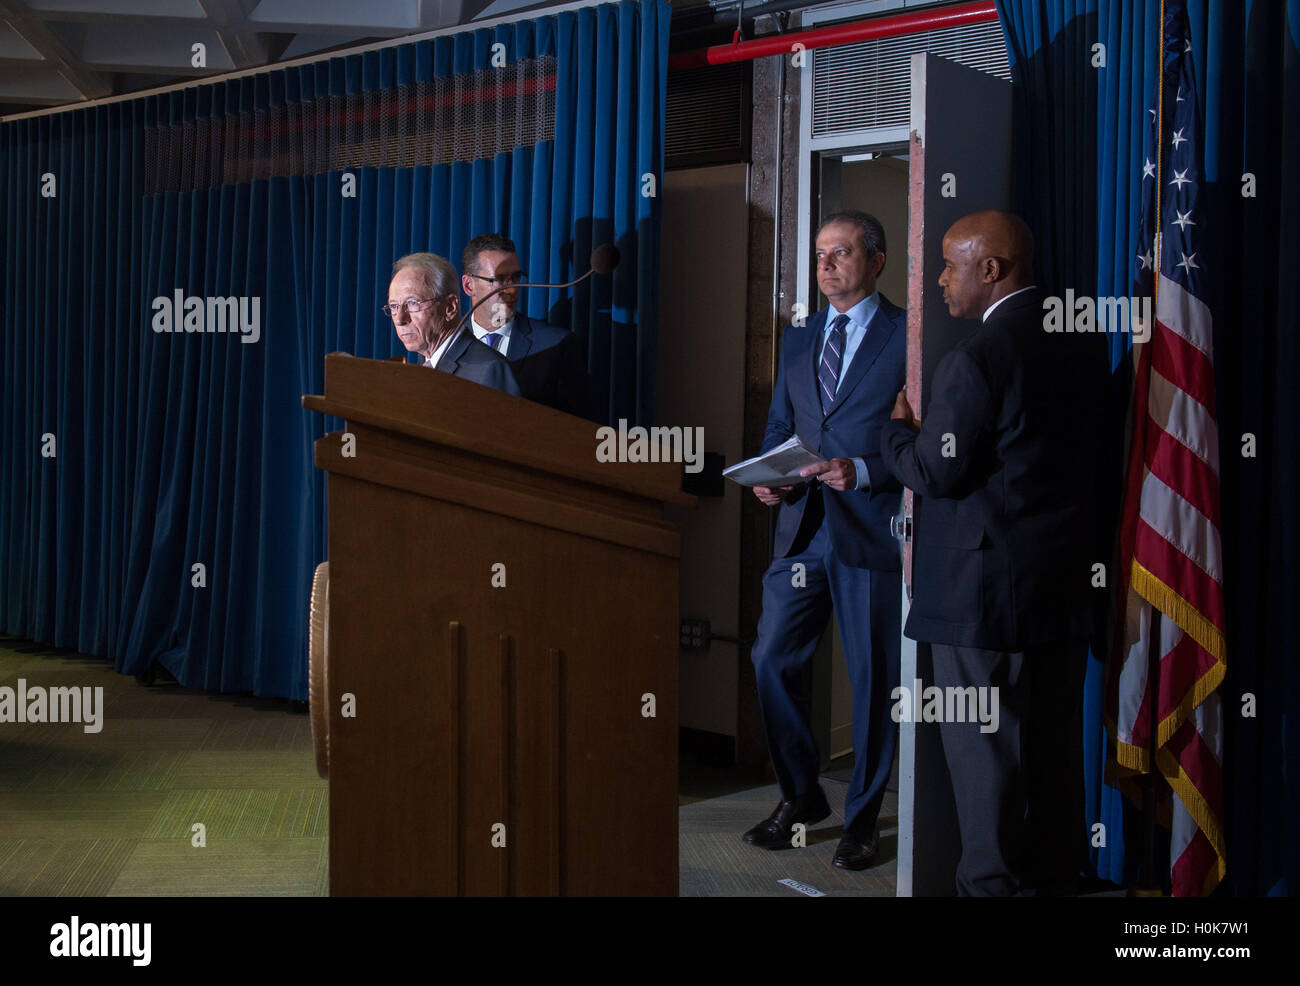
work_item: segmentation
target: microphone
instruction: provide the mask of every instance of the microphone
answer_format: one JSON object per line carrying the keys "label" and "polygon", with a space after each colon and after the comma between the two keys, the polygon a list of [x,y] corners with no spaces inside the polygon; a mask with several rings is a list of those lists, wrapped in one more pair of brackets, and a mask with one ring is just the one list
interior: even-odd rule
{"label": "microphone", "polygon": [[611,243],[605,243],[594,250],[590,259],[590,265],[593,271],[607,276],[617,266],[621,259],[619,250]]}
{"label": "microphone", "polygon": [[610,274],[620,261],[621,257],[619,250],[611,243],[605,243],[596,248],[592,253],[590,259],[590,269],[585,274],[570,282],[554,284],[523,282],[517,285],[504,285],[495,289],[480,300],[464,315],[457,326],[457,333],[467,323],[477,309],[487,301],[502,291],[512,288],[567,288],[577,285],[595,273],[606,275]]}

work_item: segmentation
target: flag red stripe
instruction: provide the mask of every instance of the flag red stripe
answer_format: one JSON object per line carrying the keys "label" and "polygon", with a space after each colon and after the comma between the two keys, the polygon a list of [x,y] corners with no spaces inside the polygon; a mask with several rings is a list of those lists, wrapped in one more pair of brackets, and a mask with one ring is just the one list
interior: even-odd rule
{"label": "flag red stripe", "polygon": [[1213,363],[1207,355],[1164,324],[1157,321],[1152,337],[1152,366],[1154,370],[1206,407],[1211,415],[1215,415],[1215,392]]}
{"label": "flag red stripe", "polygon": [[[1151,746],[1153,719],[1150,712],[1152,697],[1152,682],[1149,672],[1145,681],[1140,704],[1137,710],[1135,719],[1131,724],[1131,744],[1144,750],[1149,750]],[[1144,660],[1146,657],[1135,657],[1134,660]]]}
{"label": "flag red stripe", "polygon": [[1146,466],[1156,477],[1190,503],[1217,527],[1221,516],[1218,477],[1208,464],[1176,438],[1164,430],[1148,415],[1146,421],[1146,440],[1144,450]]}
{"label": "flag red stripe", "polygon": [[1223,802],[1222,769],[1218,759],[1196,727],[1194,719],[1188,718],[1170,739],[1167,748],[1176,756],[1181,768],[1216,814],[1220,814]]}
{"label": "flag red stripe", "polygon": [[[1134,551],[1143,477],[1143,445],[1145,432],[1138,423],[1147,417],[1150,365],[1150,345],[1144,345],[1136,352],[1131,406],[1133,417],[1125,483],[1124,506],[1120,519],[1120,571],[1115,581],[1115,607],[1118,612],[1125,612],[1129,604],[1129,590],[1131,582],[1131,561]],[[1131,728],[1133,745],[1146,749],[1150,746],[1149,712],[1151,697],[1151,683],[1147,681],[1135,722],[1128,724],[1121,721],[1119,693],[1122,672],[1130,660],[1146,659],[1129,657],[1125,634],[1126,620],[1116,619],[1113,627],[1112,652],[1119,658],[1110,662],[1110,672],[1107,690],[1109,717],[1120,729]]]}
{"label": "flag red stripe", "polygon": [[1180,704],[1198,680],[1218,663],[1215,657],[1199,645],[1192,636],[1184,634],[1174,648],[1161,658],[1157,719],[1162,720]]}
{"label": "flag red stripe", "polygon": [[1174,897],[1198,897],[1202,895],[1206,877],[1217,865],[1217,855],[1203,833],[1198,829],[1183,852],[1171,865],[1171,886]]}
{"label": "flag red stripe", "polygon": [[1134,559],[1199,610],[1208,620],[1222,631],[1225,625],[1222,587],[1202,569],[1155,530],[1143,518],[1138,518]]}

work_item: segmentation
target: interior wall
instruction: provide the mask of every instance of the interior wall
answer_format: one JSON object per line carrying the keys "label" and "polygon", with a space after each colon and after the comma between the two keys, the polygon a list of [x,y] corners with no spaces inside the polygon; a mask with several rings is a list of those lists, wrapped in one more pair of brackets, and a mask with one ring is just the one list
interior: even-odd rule
{"label": "interior wall", "polygon": [[[744,405],[748,219],[746,164],[726,165],[667,171],[663,185],[658,382],[656,423],[704,428],[704,449],[722,454],[729,465],[742,459]],[[722,497],[701,497],[695,509],[668,507],[668,518],[680,524],[684,547],[680,569],[680,611],[683,618],[709,619],[713,633],[738,638],[741,498],[747,491],[728,481]],[[680,654],[679,725],[736,737],[738,648],[734,642],[713,641],[707,651]]]}
{"label": "interior wall", "polygon": [[905,308],[907,294],[908,164],[906,160],[887,155],[868,161],[856,161],[843,164],[840,176],[841,208],[865,211],[875,216],[884,226],[886,237],[886,265],[878,281],[878,290],[897,306]]}

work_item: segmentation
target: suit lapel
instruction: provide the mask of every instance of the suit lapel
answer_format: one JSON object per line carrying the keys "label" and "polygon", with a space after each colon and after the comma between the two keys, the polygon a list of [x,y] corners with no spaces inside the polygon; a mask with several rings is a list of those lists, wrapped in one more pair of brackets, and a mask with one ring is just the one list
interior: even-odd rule
{"label": "suit lapel", "polygon": [[510,354],[509,359],[514,362],[527,356],[532,347],[531,325],[529,319],[521,313],[517,312],[510,337]]}
{"label": "suit lapel", "polygon": [[436,368],[445,372],[454,373],[458,367],[460,358],[468,347],[469,341],[473,334],[463,327],[456,338],[449,344],[447,349],[436,365]]}
{"label": "suit lapel", "polygon": [[801,358],[796,358],[788,386],[791,390],[791,400],[798,398],[820,411],[820,396],[818,390],[817,370],[822,346],[822,339],[826,318],[826,312],[822,311],[815,314],[806,324],[808,332],[808,353]]}
{"label": "suit lapel", "polygon": [[878,307],[867,328],[865,337],[859,345],[848,368],[845,372],[837,389],[835,399],[827,413],[828,417],[842,405],[878,357],[896,329],[891,320],[885,315],[883,301]]}

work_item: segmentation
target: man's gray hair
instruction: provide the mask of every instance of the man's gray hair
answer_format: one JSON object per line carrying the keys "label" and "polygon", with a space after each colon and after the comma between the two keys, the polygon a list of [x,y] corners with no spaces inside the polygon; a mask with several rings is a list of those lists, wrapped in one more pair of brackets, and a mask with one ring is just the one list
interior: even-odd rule
{"label": "man's gray hair", "polygon": [[857,226],[860,232],[861,239],[869,255],[877,253],[886,254],[886,246],[885,233],[882,225],[877,218],[870,214],[856,210],[844,210],[827,217],[819,226],[817,231],[818,235],[828,226],[835,223],[845,223]]}
{"label": "man's gray hair", "polygon": [[425,288],[431,297],[440,298],[450,295],[455,295],[459,301],[459,276],[448,260],[436,254],[425,252],[419,252],[406,255],[398,259],[393,265],[391,277],[395,278],[401,271],[411,269],[421,273]]}

